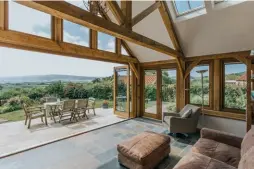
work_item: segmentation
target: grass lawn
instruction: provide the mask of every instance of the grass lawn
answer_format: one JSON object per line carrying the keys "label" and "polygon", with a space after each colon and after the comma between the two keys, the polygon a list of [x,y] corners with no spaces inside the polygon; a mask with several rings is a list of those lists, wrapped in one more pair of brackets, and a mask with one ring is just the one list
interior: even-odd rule
{"label": "grass lawn", "polygon": [[[0,114],[0,118],[3,119],[10,121],[20,121],[25,119],[25,114],[23,110],[23,109],[19,110],[18,110],[11,112],[4,113]],[[101,106],[103,102],[103,100],[96,100],[95,108],[101,108]],[[113,101],[111,100],[112,101],[108,101],[109,105],[109,108],[112,108],[113,106]]]}
{"label": "grass lawn", "polygon": [[21,110],[17,110],[12,112],[4,113],[0,114],[0,118],[5,119],[9,121],[18,121],[23,120],[25,119],[25,115],[23,109]]}

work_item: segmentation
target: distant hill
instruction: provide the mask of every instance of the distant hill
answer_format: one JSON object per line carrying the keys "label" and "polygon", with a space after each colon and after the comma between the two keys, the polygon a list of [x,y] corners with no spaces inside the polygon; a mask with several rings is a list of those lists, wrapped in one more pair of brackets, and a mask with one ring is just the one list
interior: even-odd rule
{"label": "distant hill", "polygon": [[225,79],[228,80],[236,80],[237,79],[245,73],[247,72],[240,72],[238,73],[233,73],[225,75]]}
{"label": "distant hill", "polygon": [[33,75],[31,76],[24,76],[6,77],[0,77],[0,83],[18,83],[29,82],[38,83],[42,82],[47,83],[45,82],[62,81],[67,82],[71,81],[74,82],[78,82],[91,81],[99,77],[92,77],[82,76],[64,75]]}

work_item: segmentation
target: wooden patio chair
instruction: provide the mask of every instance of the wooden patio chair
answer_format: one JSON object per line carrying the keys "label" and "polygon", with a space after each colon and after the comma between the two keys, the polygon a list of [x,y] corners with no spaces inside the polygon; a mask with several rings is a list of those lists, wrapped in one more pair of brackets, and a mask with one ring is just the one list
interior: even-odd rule
{"label": "wooden patio chair", "polygon": [[74,120],[78,121],[75,115],[75,104],[76,100],[65,100],[67,101],[63,101],[63,105],[60,107],[59,108],[59,123],[64,119],[62,118],[69,117],[70,117],[70,122],[72,119],[76,119]]}
{"label": "wooden patio chair", "polygon": [[77,99],[76,106],[76,111],[79,118],[81,118],[80,115],[84,114],[83,115],[82,117],[86,117],[88,120],[88,117],[86,113],[87,108],[88,104],[88,100],[86,99],[79,99],[78,101]]}
{"label": "wooden patio chair", "polygon": [[92,109],[94,113],[94,115],[96,115],[95,112],[95,98],[90,97],[88,100],[88,104],[87,109],[89,114],[91,112],[88,110]]}
{"label": "wooden patio chair", "polygon": [[31,122],[32,119],[41,118],[42,123],[43,122],[43,118],[45,118],[45,123],[47,126],[47,120],[46,111],[44,107],[42,106],[32,107],[28,107],[27,104],[23,103],[23,107],[25,114],[26,118],[25,121],[25,125],[26,125],[28,120],[28,129],[30,128]]}

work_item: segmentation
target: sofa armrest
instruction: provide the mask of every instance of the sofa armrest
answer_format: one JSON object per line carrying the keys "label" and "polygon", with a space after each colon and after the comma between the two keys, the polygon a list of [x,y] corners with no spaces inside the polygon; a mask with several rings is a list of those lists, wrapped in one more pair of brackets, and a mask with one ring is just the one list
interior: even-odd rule
{"label": "sofa armrest", "polygon": [[211,139],[212,140],[229,145],[239,148],[241,147],[241,145],[243,138],[241,138],[232,134],[211,129],[206,128],[202,128],[204,129],[201,129],[201,138]]}
{"label": "sofa armrest", "polygon": [[163,117],[167,116],[180,117],[180,114],[178,113],[167,112],[163,112]]}

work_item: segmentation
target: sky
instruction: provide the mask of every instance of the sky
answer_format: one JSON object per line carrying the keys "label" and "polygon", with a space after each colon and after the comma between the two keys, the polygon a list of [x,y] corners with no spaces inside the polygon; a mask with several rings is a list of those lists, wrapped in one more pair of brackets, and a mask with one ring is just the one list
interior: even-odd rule
{"label": "sky", "polygon": [[[66,57],[34,52],[20,50],[8,48],[0,47],[0,77],[35,75],[56,74],[60,74],[84,76],[96,76],[100,77],[111,76],[113,73],[113,67],[120,65],[118,64],[82,59]],[[50,27],[51,19],[50,15],[37,11],[13,2],[10,2],[9,17],[9,29],[49,38],[51,37],[50,32]],[[64,41],[70,43],[86,46],[89,46],[89,29],[83,26],[64,20]],[[115,46],[115,38],[109,35],[98,32],[98,49],[114,52]],[[237,65],[227,66],[226,74],[241,72],[245,71],[245,67],[242,63]],[[201,69],[207,69],[209,68],[200,66],[193,69],[190,76],[201,76],[195,72]],[[71,1],[70,3],[85,9],[84,5],[82,1]],[[127,51],[123,50],[122,54],[127,55]]]}
{"label": "sky", "polygon": [[[56,74],[74,75],[83,76],[96,76],[100,77],[111,76],[113,73],[113,67],[121,65],[113,63],[106,62],[102,62],[84,59],[73,58],[55,55],[27,51],[14,49],[10,48],[0,47],[0,77],[35,75]],[[51,19],[50,15],[40,12],[13,2],[10,2],[9,17],[9,29],[49,38],[51,37],[50,31],[50,27]],[[64,41],[70,43],[76,44],[84,46],[89,46],[89,29],[85,27],[79,25],[68,21],[64,21]],[[109,35],[102,33],[98,33],[98,49],[114,52],[115,48],[115,38]],[[121,53],[126,54],[126,50]],[[80,2],[79,5],[83,5]]]}

